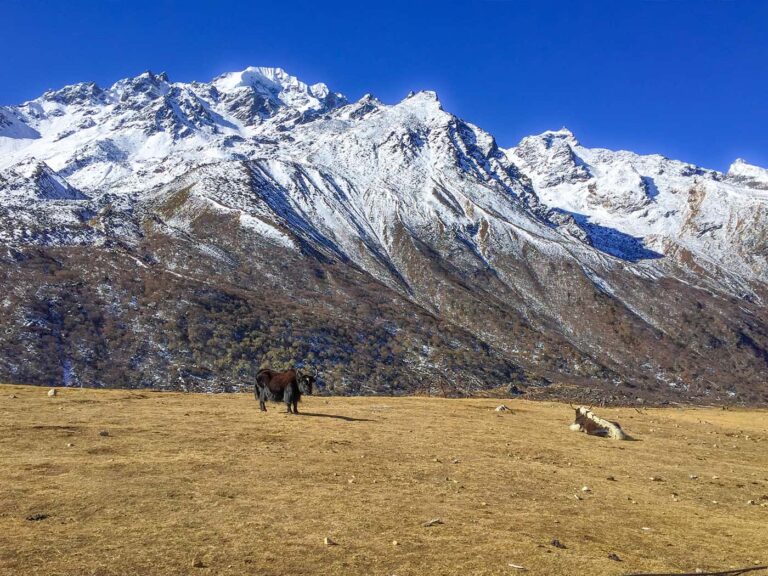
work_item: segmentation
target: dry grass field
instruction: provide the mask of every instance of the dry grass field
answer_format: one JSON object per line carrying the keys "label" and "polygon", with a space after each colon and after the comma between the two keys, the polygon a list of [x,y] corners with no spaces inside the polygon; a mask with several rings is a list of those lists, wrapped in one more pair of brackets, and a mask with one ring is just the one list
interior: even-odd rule
{"label": "dry grass field", "polygon": [[[451,400],[424,398],[304,398],[301,416],[287,416],[276,403],[263,415],[250,394],[210,395],[121,391],[63,390],[51,399],[42,388],[0,386],[0,573],[4,575],[328,575],[519,574],[510,564],[527,567],[527,574],[584,575],[722,569],[768,563],[768,412],[706,409],[598,410],[599,414],[619,421],[638,441],[616,442],[571,432],[572,411],[564,404],[505,400],[512,412],[494,412],[499,400]],[[443,523],[423,526],[438,517]]]}

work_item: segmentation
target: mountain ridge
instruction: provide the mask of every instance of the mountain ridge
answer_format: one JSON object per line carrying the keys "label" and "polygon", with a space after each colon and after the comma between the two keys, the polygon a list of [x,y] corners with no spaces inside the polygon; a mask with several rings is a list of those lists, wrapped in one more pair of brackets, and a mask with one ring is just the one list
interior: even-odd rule
{"label": "mountain ridge", "polygon": [[[427,381],[450,381],[453,394],[510,386],[541,386],[559,395],[594,389],[617,400],[677,398],[760,401],[768,357],[764,306],[767,250],[765,170],[737,161],[726,174],[658,156],[584,148],[567,128],[525,138],[516,147],[501,149],[491,134],[445,111],[435,92],[421,91],[389,106],[368,95],[353,103],[323,84],[308,85],[281,69],[252,67],[202,83],[171,83],[166,75],[146,72],[103,89],[92,83],[72,85],[0,112],[0,240],[5,248],[3,285],[47,286],[48,297],[21,294],[3,311],[13,337],[27,336],[32,310],[63,296],[55,274],[80,281],[86,294],[100,294],[86,354],[61,333],[69,311],[42,315],[50,346],[28,341],[27,362],[52,354],[48,368],[28,377],[50,383],[64,378],[87,385],[165,386],[152,371],[173,369],[183,376],[202,371],[202,388],[239,387],[263,359],[320,365],[339,392],[391,391],[394,380],[408,380],[399,390],[415,391]],[[150,277],[160,275],[184,297],[204,289],[209,297],[252,309],[252,324],[238,329],[236,312],[222,312],[221,358],[211,348],[211,329],[202,330],[165,344],[148,311],[130,306],[138,293],[166,294]],[[373,337],[367,351],[358,353],[354,333],[369,334],[372,327],[348,315],[361,302],[387,326],[410,326]],[[270,346],[261,319],[271,315],[257,298],[274,299],[296,314]],[[455,345],[404,320],[405,311],[460,332]],[[319,359],[322,321],[333,324],[340,357]],[[111,322],[134,351],[128,355],[111,348],[98,328]],[[89,364],[88,354],[120,359],[109,381]],[[0,374],[13,381],[27,374],[20,359],[4,358]],[[187,304],[184,314],[211,319],[211,303]],[[128,326],[151,332],[157,342],[139,344]],[[181,304],[150,299],[168,319]],[[490,365],[484,370],[461,349],[480,350]],[[401,332],[400,355],[391,352],[392,337]],[[357,354],[365,357],[365,369],[352,369]],[[309,318],[312,330],[297,329],[300,318]],[[100,255],[91,264],[83,258],[89,249]],[[375,299],[386,292],[387,312]],[[21,167],[38,165],[36,177]]]}

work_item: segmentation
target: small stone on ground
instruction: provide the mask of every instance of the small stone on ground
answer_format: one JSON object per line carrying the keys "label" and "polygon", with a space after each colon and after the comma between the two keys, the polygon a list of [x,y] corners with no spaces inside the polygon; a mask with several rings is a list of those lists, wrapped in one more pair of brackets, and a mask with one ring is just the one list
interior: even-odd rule
{"label": "small stone on ground", "polygon": [[428,521],[423,524],[424,527],[429,527],[443,524],[443,521],[439,518],[435,518]]}

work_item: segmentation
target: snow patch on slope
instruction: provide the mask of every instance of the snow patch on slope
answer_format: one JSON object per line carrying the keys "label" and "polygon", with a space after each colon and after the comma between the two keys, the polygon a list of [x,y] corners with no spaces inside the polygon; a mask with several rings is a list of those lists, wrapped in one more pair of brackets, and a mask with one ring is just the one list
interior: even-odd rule
{"label": "snow patch on slope", "polygon": [[254,232],[263,238],[267,239],[286,247],[296,249],[296,245],[290,237],[272,224],[260,218],[242,213],[239,216],[239,222],[242,227]]}

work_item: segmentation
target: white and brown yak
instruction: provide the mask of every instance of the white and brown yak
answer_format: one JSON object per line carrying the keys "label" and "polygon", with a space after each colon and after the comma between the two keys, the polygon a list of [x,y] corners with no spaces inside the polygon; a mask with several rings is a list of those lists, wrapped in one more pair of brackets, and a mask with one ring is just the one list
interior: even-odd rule
{"label": "white and brown yak", "polygon": [[592,412],[591,408],[580,406],[575,409],[575,419],[574,423],[570,425],[570,430],[583,432],[589,435],[599,436],[619,440],[631,440],[630,436],[624,432],[618,423],[609,421],[599,417]]}

